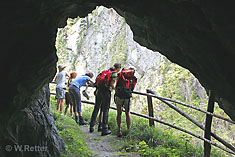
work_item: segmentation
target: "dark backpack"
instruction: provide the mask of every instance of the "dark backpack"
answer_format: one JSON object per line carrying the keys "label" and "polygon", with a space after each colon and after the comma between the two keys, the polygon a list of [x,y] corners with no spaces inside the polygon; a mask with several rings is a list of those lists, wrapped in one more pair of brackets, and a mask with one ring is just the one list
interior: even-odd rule
{"label": "dark backpack", "polygon": [[104,87],[109,87],[111,82],[113,79],[112,77],[113,73],[116,73],[116,71],[112,71],[108,69],[109,70],[105,70],[103,71],[97,76],[96,81],[96,85],[100,86],[99,87],[103,86]]}
{"label": "dark backpack", "polygon": [[115,95],[119,97],[120,98],[124,99],[128,99],[132,97],[132,93],[135,87],[137,82],[137,78],[134,76],[134,72],[136,71],[132,70],[126,69],[123,68],[121,72],[118,75],[117,79],[116,90]]}

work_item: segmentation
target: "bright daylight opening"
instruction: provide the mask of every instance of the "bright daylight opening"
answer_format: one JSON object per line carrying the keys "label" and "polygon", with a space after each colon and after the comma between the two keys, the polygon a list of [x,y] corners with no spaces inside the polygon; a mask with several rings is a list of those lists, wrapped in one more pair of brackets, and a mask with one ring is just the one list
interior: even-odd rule
{"label": "bright daylight opening", "polygon": [[[96,77],[102,71],[107,69],[117,62],[121,63],[124,68],[134,67],[135,71],[135,75],[138,80],[134,91],[146,93],[146,89],[151,89],[161,96],[173,99],[190,104],[198,108],[205,110],[207,109],[208,97],[205,90],[194,76],[188,70],[183,68],[178,65],[171,62],[164,56],[159,53],[148,49],[142,46],[133,40],[133,33],[123,17],[117,14],[115,10],[111,8],[109,9],[102,6],[99,6],[86,17],[68,18],[67,25],[63,28],[58,28],[57,38],[55,43],[58,57],[58,65],[62,64],[67,66],[65,70],[67,73],[76,72],[79,76],[91,71],[95,75],[92,79],[94,82]],[[203,131],[192,123],[162,102],[157,99],[153,99],[153,109],[154,117],[167,122],[183,128],[193,133],[203,136]],[[194,145],[188,145],[188,151],[196,152],[193,147],[199,146],[203,145],[203,141],[199,140],[172,128],[155,122],[156,126],[165,130],[166,136],[171,136],[176,150],[172,148],[164,151],[168,151],[173,155],[185,155],[187,144],[182,146],[176,140],[185,140]],[[160,155],[164,154],[163,146],[159,147],[162,142],[152,137],[148,139],[140,138],[144,141],[149,140],[147,144],[149,148],[149,152],[140,148],[140,141],[134,138],[132,142],[122,147],[122,151],[136,151],[143,155],[152,151]],[[222,120],[213,118],[212,130],[222,137],[233,143],[235,138],[235,133],[230,130],[235,127],[226,122],[222,122]],[[131,106],[131,111],[147,115],[149,114],[148,109],[147,97],[141,95],[133,94]],[[205,114],[196,111],[192,109],[178,105],[176,106],[204,125],[205,121]],[[84,117],[89,123],[91,114],[93,109],[93,105],[82,103],[82,108]],[[117,129],[116,122],[116,111],[112,111],[108,114],[115,114],[109,118],[109,126]],[[88,88],[89,101],[95,103],[94,88]],[[132,125],[134,131],[141,124],[136,121],[136,117],[132,115],[133,120]],[[228,117],[216,104],[214,112],[221,115]],[[116,107],[113,98],[115,91],[112,91],[111,106]],[[126,126],[125,115],[122,122],[122,127],[125,131]],[[133,141],[136,140],[139,148],[134,148]],[[51,90],[55,89],[55,86],[51,85]],[[82,100],[87,100],[82,94]],[[142,135],[143,128],[138,134]],[[160,149],[153,150],[156,146]],[[179,152],[180,148],[185,151]],[[86,87],[82,87],[82,91]],[[144,121],[142,127],[145,126]],[[202,148],[198,147],[199,151]],[[69,111],[66,113],[69,115]],[[160,137],[160,135],[155,135]]]}

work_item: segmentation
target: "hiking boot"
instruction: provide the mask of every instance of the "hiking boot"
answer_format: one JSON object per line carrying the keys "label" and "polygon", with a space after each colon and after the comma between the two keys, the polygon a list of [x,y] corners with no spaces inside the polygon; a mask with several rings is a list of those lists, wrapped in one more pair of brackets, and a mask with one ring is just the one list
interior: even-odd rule
{"label": "hiking boot", "polygon": [[119,137],[122,137],[122,132],[120,128],[117,132],[117,136]]}
{"label": "hiking boot", "polygon": [[78,125],[79,123],[79,121],[78,116],[75,116],[75,121]]}
{"label": "hiking boot", "polygon": [[90,122],[89,132],[91,133],[94,132],[94,123]]}
{"label": "hiking boot", "polygon": [[98,127],[98,132],[102,131],[102,123],[100,121]]}
{"label": "hiking boot", "polygon": [[91,127],[91,125],[89,131],[90,133],[94,132],[94,127]]}
{"label": "hiking boot", "polygon": [[88,123],[88,121],[87,123],[81,115],[79,118],[79,125],[87,125]]}
{"label": "hiking boot", "polygon": [[111,134],[111,130],[107,129],[106,129],[102,131],[101,136],[103,136]]}
{"label": "hiking boot", "polygon": [[102,131],[101,136],[105,136],[106,135],[111,134],[111,130],[108,129],[108,125],[106,124],[102,124]]}

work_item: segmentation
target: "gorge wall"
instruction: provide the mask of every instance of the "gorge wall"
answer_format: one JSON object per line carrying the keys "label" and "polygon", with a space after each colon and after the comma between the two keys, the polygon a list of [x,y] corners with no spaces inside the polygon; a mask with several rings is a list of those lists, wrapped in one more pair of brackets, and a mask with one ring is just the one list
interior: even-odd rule
{"label": "gorge wall", "polygon": [[[208,98],[205,90],[194,76],[187,70],[171,62],[165,57],[158,52],[150,50],[140,45],[133,40],[133,34],[130,28],[126,23],[124,18],[117,14],[115,10],[111,8],[109,9],[102,6],[99,6],[85,17],[69,18],[65,27],[58,29],[56,44],[58,59],[58,64],[63,64],[67,65],[66,72],[76,71],[80,75],[81,75],[88,71],[93,72],[96,76],[103,70],[108,68],[116,62],[121,62],[124,67],[134,67],[136,70],[136,75],[138,79],[138,82],[135,89],[137,91],[145,92],[148,88],[152,89],[162,96],[182,101],[204,110],[207,109]],[[181,117],[174,111],[167,107],[168,106],[155,98],[153,101],[154,114],[159,120],[163,120],[186,129],[194,133],[203,136],[204,132],[195,126],[190,124],[187,120]],[[214,117],[212,127],[215,132],[221,137],[232,143],[235,136],[232,125],[223,122],[215,118]],[[147,102],[146,97],[133,94],[131,109],[133,111],[144,114],[148,114]],[[185,112],[202,124],[205,124],[205,115],[181,106],[178,106]],[[94,101],[93,89],[89,88],[88,92],[91,98],[90,101]],[[216,106],[214,112],[221,115],[225,113]],[[197,144],[201,145],[203,141],[197,140],[192,140]],[[183,133],[174,130],[174,134],[177,136]],[[115,104],[112,100],[110,105],[115,106]],[[160,127],[165,128],[165,126],[161,126]],[[226,127],[226,131],[223,129]]]}
{"label": "gorge wall", "polygon": [[[10,138],[13,137],[24,137],[18,130],[24,130],[25,127],[31,128],[30,134],[25,137],[32,139],[34,144],[47,143],[55,150],[60,150],[63,145],[55,130],[54,131],[45,132],[50,128],[53,130],[53,122],[38,123],[39,126],[46,129],[42,129],[43,134],[34,134],[32,125],[37,124],[37,120],[33,118],[28,119],[31,123],[24,121],[23,114],[29,109],[34,107],[42,115],[42,106],[48,106],[48,100],[44,104],[37,104],[38,100],[44,100],[44,92],[40,93],[44,85],[50,82],[55,74],[56,70],[56,63],[57,59],[55,49],[55,41],[57,29],[65,26],[68,17],[84,17],[98,5],[103,5],[107,7],[113,7],[121,16],[125,17],[133,32],[135,41],[154,51],[159,51],[172,61],[175,62],[188,69],[198,78],[200,82],[206,89],[214,91],[221,102],[220,107],[235,121],[235,108],[234,104],[235,100],[234,94],[235,86],[233,71],[235,66],[235,29],[233,1],[231,0],[224,1],[214,0],[200,1],[202,0],[152,0],[146,1],[138,0],[134,1],[126,0],[79,0],[81,1],[69,0],[61,1],[57,0],[15,1],[4,1],[0,7],[1,42],[1,56],[0,63],[3,68],[2,72],[4,80],[2,87],[3,92],[1,104],[0,117],[0,144],[3,148],[8,144],[22,143],[22,138]],[[0,156],[8,156],[6,150],[0,148]],[[55,156],[58,152],[49,151],[45,152],[49,156]],[[39,116],[40,120],[45,121],[47,116]],[[48,108],[43,108],[46,110],[45,114],[49,115]],[[35,152],[34,152],[34,156],[43,156]],[[55,140],[49,140],[51,136]],[[14,133],[12,137],[10,131]],[[38,94],[42,95],[41,99]]]}
{"label": "gorge wall", "polygon": [[[114,9],[108,9],[102,6],[100,6],[93,10],[87,17],[81,18],[68,19],[66,27],[58,29],[56,44],[57,52],[58,58],[59,56],[58,64],[64,64],[68,67],[65,69],[69,72],[74,71],[81,75],[88,71],[93,72],[97,76],[102,70],[107,69],[116,62],[120,62],[124,68],[134,67],[136,71],[135,74],[138,79],[138,82],[136,86],[136,91],[146,92],[146,89],[150,88],[154,90],[162,96],[173,98],[178,98],[178,100],[185,101],[189,103],[193,100],[197,99],[200,104],[208,103],[205,100],[207,97],[204,89],[193,75],[187,70],[171,62],[165,57],[158,52],[155,52],[140,45],[133,40],[133,34],[130,28],[126,23],[124,18],[117,14]],[[146,100],[140,96],[135,96],[139,98],[134,100],[132,110],[140,112],[146,110]]]}

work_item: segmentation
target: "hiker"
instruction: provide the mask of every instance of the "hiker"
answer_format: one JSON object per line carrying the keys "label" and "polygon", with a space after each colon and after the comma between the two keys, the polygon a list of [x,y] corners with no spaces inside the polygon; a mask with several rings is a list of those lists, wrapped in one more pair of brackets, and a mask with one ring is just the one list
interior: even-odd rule
{"label": "hiker", "polygon": [[66,80],[66,76],[69,77],[69,75],[64,71],[66,67],[65,65],[59,65],[58,67],[59,71],[54,80],[56,83],[56,90],[57,106],[57,111],[61,110],[60,111],[60,113],[63,114],[63,108],[65,100],[65,92],[66,88],[65,84]]}
{"label": "hiker", "polygon": [[[89,79],[93,78],[93,73],[89,72],[84,75],[79,76],[72,82],[71,83],[69,87],[69,94],[73,105],[73,109],[75,114],[75,119],[76,123],[80,125],[84,125],[88,124],[84,119],[82,116],[81,103],[81,97],[80,88],[84,85],[88,86],[88,84],[92,85],[94,83]],[[79,114],[79,118],[78,116]]]}
{"label": "hiker", "polygon": [[71,99],[69,95],[69,87],[72,81],[76,78],[77,74],[76,72],[71,72],[70,75],[69,80],[68,78],[66,89],[65,98],[66,106],[64,114],[65,116],[69,107],[70,107],[70,115],[72,119],[73,116],[73,106],[71,102]]}
{"label": "hiker", "polygon": [[134,75],[135,71],[134,68],[124,69],[124,67],[120,73],[119,73],[117,77],[115,93],[114,97],[114,101],[117,107],[117,123],[118,127],[117,136],[120,137],[122,136],[121,127],[122,110],[123,106],[125,109],[126,119],[127,129],[126,136],[129,132],[131,127],[131,119],[130,110],[132,93],[134,89],[137,82],[137,78]]}
{"label": "hiker", "polygon": [[101,107],[101,112],[103,112],[102,123],[102,129],[101,136],[111,134],[111,130],[108,129],[108,116],[111,98],[111,90],[115,88],[115,83],[117,75],[121,68],[121,64],[119,63],[115,63],[112,67],[107,70],[102,71],[97,77],[96,80],[96,89],[95,93],[96,97],[95,100],[95,104],[91,118],[90,125],[90,130],[88,130],[92,133],[94,131],[94,127],[98,112]]}

